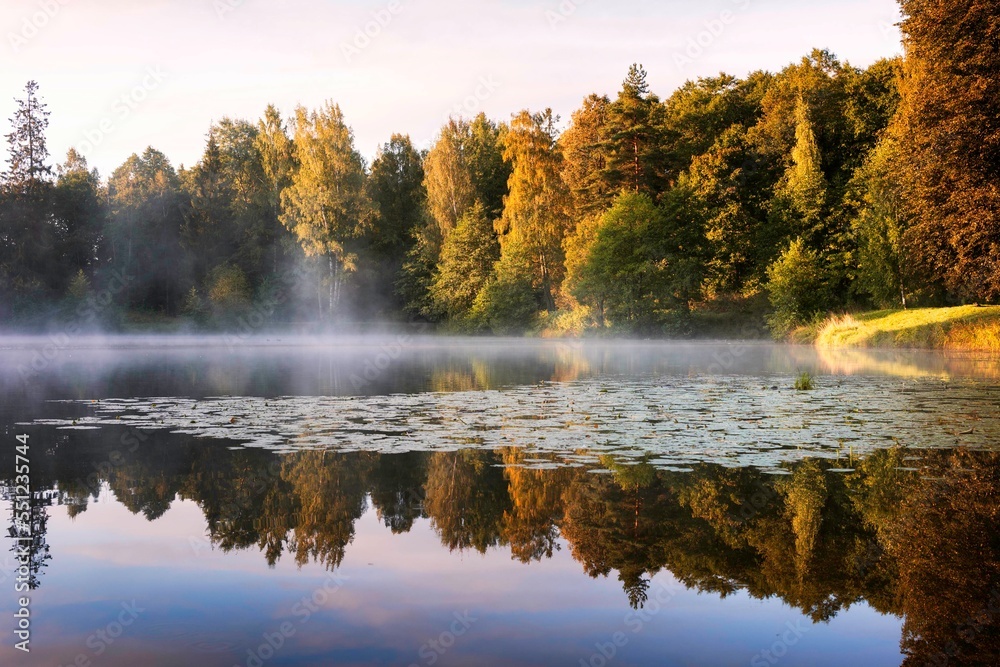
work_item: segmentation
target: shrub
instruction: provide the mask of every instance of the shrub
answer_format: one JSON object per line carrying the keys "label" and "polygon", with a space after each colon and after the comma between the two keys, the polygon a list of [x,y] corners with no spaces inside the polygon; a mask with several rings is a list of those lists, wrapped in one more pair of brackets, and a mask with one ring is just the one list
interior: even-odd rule
{"label": "shrub", "polygon": [[768,325],[774,335],[784,337],[799,325],[808,321],[827,309],[830,299],[828,282],[818,254],[811,249],[806,247],[802,239],[796,239],[767,270],[769,299],[775,311],[768,318]]}

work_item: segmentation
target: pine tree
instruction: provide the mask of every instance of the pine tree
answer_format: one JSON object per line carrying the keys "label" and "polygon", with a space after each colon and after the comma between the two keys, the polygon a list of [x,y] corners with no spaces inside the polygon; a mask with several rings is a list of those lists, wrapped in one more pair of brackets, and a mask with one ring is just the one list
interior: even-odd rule
{"label": "pine tree", "polygon": [[230,260],[235,251],[234,226],[230,207],[235,197],[223,172],[222,158],[214,127],[209,133],[204,154],[200,163],[180,175],[189,199],[185,212],[185,222],[182,233],[185,245],[192,258],[196,281],[201,281],[214,269]]}
{"label": "pine tree", "polygon": [[17,100],[18,109],[10,120],[13,130],[6,138],[9,148],[9,168],[4,175],[5,186],[11,191],[24,194],[37,194],[42,184],[52,177],[52,168],[46,164],[49,157],[45,136],[50,114],[46,106],[38,97],[38,84],[34,81],[29,81],[25,88],[25,98]]}
{"label": "pine tree", "polygon": [[367,299],[374,306],[379,306],[388,301],[397,311],[404,308],[409,295],[396,288],[399,281],[405,278],[402,273],[414,235],[427,224],[426,202],[427,196],[424,186],[423,156],[413,145],[409,136],[395,134],[381,148],[373,163],[367,183],[368,195],[374,207],[373,223],[366,236],[367,253],[371,260],[365,278]]}
{"label": "pine tree", "polygon": [[664,188],[664,152],[662,138],[663,107],[658,98],[650,93],[646,79],[648,73],[639,65],[633,63],[617,99],[608,107],[608,118],[605,133],[607,144],[607,162],[603,174],[613,191],[626,190],[637,193],[645,193],[656,198]]}

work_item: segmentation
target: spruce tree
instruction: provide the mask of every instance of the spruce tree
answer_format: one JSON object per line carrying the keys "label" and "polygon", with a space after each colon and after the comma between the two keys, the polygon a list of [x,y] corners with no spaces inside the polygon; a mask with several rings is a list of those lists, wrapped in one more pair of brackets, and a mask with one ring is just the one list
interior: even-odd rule
{"label": "spruce tree", "polygon": [[17,109],[10,121],[14,131],[6,135],[9,151],[9,168],[4,174],[5,185],[12,192],[24,194],[37,194],[42,184],[49,181],[52,175],[51,165],[45,164],[50,156],[46,145],[45,132],[48,126],[50,113],[47,109],[47,105],[38,99],[38,84],[34,81],[29,81],[25,88],[25,98],[17,100]]}

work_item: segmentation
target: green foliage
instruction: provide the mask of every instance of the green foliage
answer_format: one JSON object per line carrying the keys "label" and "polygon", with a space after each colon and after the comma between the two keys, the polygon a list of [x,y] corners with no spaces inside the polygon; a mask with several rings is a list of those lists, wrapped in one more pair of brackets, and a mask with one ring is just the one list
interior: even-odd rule
{"label": "green foliage", "polygon": [[856,173],[854,183],[860,192],[861,203],[852,225],[858,248],[858,286],[870,295],[875,305],[882,308],[907,307],[909,253],[904,240],[909,223],[904,194],[897,168],[900,158],[898,140],[891,134],[887,134]]}
{"label": "green foliage", "polygon": [[614,187],[605,176],[604,172],[609,148],[606,142],[608,108],[611,102],[607,97],[594,94],[585,99],[582,107],[573,113],[570,127],[559,136],[558,143],[564,157],[562,176],[572,194],[574,207],[578,216],[594,216],[609,207],[615,195]]}
{"label": "green foliage", "polygon": [[827,184],[821,168],[820,152],[809,116],[809,111],[804,101],[800,97],[795,110],[796,128],[795,132],[796,142],[791,153],[792,163],[786,174],[782,190],[783,194],[788,197],[797,216],[796,226],[800,232],[814,233],[821,223],[825,204],[827,199]]}
{"label": "green foliage", "polygon": [[650,93],[647,81],[647,73],[641,65],[633,64],[617,98],[607,109],[607,123],[603,134],[607,148],[603,176],[611,186],[611,191],[625,190],[654,196],[664,188],[664,143],[662,139],[662,121],[664,109],[657,96]]}
{"label": "green foliage", "polygon": [[200,320],[204,318],[207,310],[203,299],[197,288],[192,286],[185,297],[181,311],[184,316]]}
{"label": "green foliage", "polygon": [[[408,317],[480,330],[519,331],[535,322],[546,328],[566,328],[540,313],[573,313],[573,330],[583,326],[631,333],[683,335],[767,293],[774,307],[769,326],[779,335],[833,307],[1000,299],[997,180],[1000,149],[993,33],[998,28],[995,13],[980,0],[903,0],[908,55],[858,69],[819,49],[779,72],[689,80],[663,101],[651,91],[645,69],[633,64],[616,96],[588,95],[563,133],[553,112],[518,112],[507,125],[485,117],[449,119],[426,155],[404,135],[391,135],[369,167],[354,146],[353,134],[337,105],[296,109],[292,135],[273,105],[257,123],[225,118],[210,127],[203,156],[193,167],[176,172],[162,153],[151,148],[131,157],[102,184],[83,156],[71,151],[53,184],[44,143],[48,114],[32,82],[15,110],[0,204],[0,317],[31,311],[36,319],[65,296],[81,270],[96,291],[125,275],[115,306],[175,315],[193,290],[210,304],[216,287],[227,294],[261,295],[294,267],[305,269],[283,302],[283,315],[322,321],[334,315],[368,321]],[[219,296],[224,304],[242,297]]]}
{"label": "green foliage", "polygon": [[216,309],[223,311],[234,311],[248,306],[251,298],[251,289],[246,277],[242,270],[238,267],[230,265],[215,268],[211,275],[211,286],[208,293],[209,300]]}
{"label": "green foliage", "polygon": [[140,155],[133,154],[111,176],[108,183],[109,223],[106,232],[112,266],[119,274],[127,277],[122,301],[126,307],[163,311],[169,314],[176,314],[189,287],[187,276],[191,255],[183,251],[182,240],[183,217],[181,184],[177,173],[163,153],[150,147]]}
{"label": "green foliage", "polygon": [[444,319],[445,315],[437,306],[431,294],[442,244],[437,225],[428,221],[411,232],[411,245],[403,262],[400,273],[394,289],[405,305],[403,310],[411,316],[425,319],[434,322]]}
{"label": "green foliage", "polygon": [[493,277],[494,265],[500,258],[500,249],[492,223],[487,217],[485,208],[478,201],[460,220],[443,245],[437,272],[430,290],[435,306],[442,311],[454,322],[460,324],[467,320],[479,293]]}
{"label": "green foliage", "polygon": [[493,220],[502,214],[510,171],[509,158],[504,157],[505,128],[492,122],[482,113],[472,121],[452,117],[441,131],[435,144],[427,155],[424,167],[428,210],[439,229],[440,236],[445,239],[464,214],[478,201],[483,205],[489,217]]}
{"label": "green foliage", "polygon": [[774,312],[768,319],[769,326],[775,335],[781,337],[816,314],[826,309],[830,299],[827,279],[820,258],[816,252],[806,247],[802,239],[796,239],[768,269],[767,273],[768,277],[767,289]]}
{"label": "green foliage", "polygon": [[813,379],[810,373],[806,372],[802,372],[796,379],[794,385],[795,390],[800,391],[810,391],[815,388]]}
{"label": "green foliage", "polygon": [[705,153],[694,158],[686,174],[686,183],[693,196],[688,203],[688,210],[701,216],[705,222],[705,239],[708,245],[705,271],[711,293],[718,295],[730,293],[756,293],[764,281],[766,268],[776,253],[775,248],[780,241],[774,225],[767,224],[768,219],[765,178],[760,157],[749,143],[744,128],[733,126],[724,132]]}
{"label": "green foliage", "polygon": [[293,177],[291,185],[283,191],[281,197],[282,207],[281,222],[298,237],[306,256],[324,258],[328,266],[326,319],[338,313],[346,275],[358,271],[357,243],[371,221],[371,206],[363,187],[366,177],[364,160],[354,147],[353,132],[346,124],[339,106],[328,101],[320,110],[311,112],[300,106],[296,113],[295,141],[299,166]]}
{"label": "green foliage", "polygon": [[90,292],[91,287],[90,282],[83,270],[81,268],[71,281],[67,290],[67,295],[75,301],[83,301]]}
{"label": "green foliage", "polygon": [[469,315],[469,320],[479,328],[500,335],[515,335],[524,333],[531,325],[539,310],[539,300],[537,292],[532,285],[526,265],[523,261],[524,254],[513,252],[501,257],[495,268],[495,274],[484,286],[477,295]]}
{"label": "green foliage", "polygon": [[658,302],[662,292],[662,277],[656,262],[657,251],[648,244],[656,238],[656,231],[663,227],[662,213],[646,194],[621,194],[609,211],[596,221],[582,224],[569,244],[573,251],[572,272],[567,278],[568,291],[581,303],[590,306],[599,318],[624,329],[647,330],[653,326]]}
{"label": "green foliage", "polygon": [[405,307],[408,298],[397,289],[398,282],[404,278],[403,271],[415,234],[427,224],[426,203],[426,192],[423,185],[424,173],[422,155],[413,145],[409,137],[397,134],[381,147],[372,165],[366,184],[366,190],[374,208],[372,225],[366,232],[363,252],[369,259],[361,268],[360,287],[355,309],[366,311],[371,319],[384,319]]}
{"label": "green foliage", "polygon": [[570,225],[571,196],[561,176],[563,161],[555,140],[557,119],[550,110],[535,115],[525,110],[515,116],[505,137],[504,156],[513,166],[502,217],[496,223],[503,257],[513,257],[506,266],[517,267],[525,273],[516,277],[515,283],[528,282],[541,295],[543,310],[554,310],[556,306],[554,296],[564,277],[565,265],[563,242]]}
{"label": "green foliage", "polygon": [[39,85],[34,81],[29,81],[25,87],[25,98],[17,100],[17,109],[11,120],[12,132],[5,136],[9,149],[8,161],[9,167],[4,174],[4,186],[9,190],[26,195],[37,195],[52,176],[52,167],[46,163],[49,157],[45,133],[49,123],[49,112],[46,104],[39,99],[38,94]]}

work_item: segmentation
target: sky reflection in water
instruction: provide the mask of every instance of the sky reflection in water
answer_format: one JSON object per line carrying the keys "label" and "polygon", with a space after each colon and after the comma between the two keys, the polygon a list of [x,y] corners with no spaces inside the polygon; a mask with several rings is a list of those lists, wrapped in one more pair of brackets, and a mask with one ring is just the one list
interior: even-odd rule
{"label": "sky reflection in water", "polygon": [[[798,349],[753,346],[720,372],[728,347],[525,345],[519,350],[466,343],[439,347],[417,342],[365,386],[351,384],[379,345],[338,353],[267,347],[253,355],[221,348],[66,352],[26,383],[18,375],[25,351],[3,351],[3,422],[32,434],[34,488],[59,490],[43,514],[50,559],[38,569],[31,657],[3,646],[3,665],[69,665],[79,655],[100,665],[241,665],[285,623],[293,631],[273,653],[257,651],[263,665],[393,664],[596,665],[613,649],[615,665],[765,664],[779,652],[781,665],[901,664],[900,640],[914,665],[935,657],[954,640],[964,656],[990,657],[996,649],[994,618],[963,637],[955,629],[986,610],[998,583],[996,514],[1000,465],[990,447],[998,401],[985,365],[977,360],[944,360],[932,355],[873,359],[858,375],[823,375],[859,358],[829,360]],[[297,423],[363,408],[369,411],[389,396],[403,418],[409,401],[473,406],[501,399],[530,413],[533,397],[556,405],[589,400],[614,448],[593,447],[582,437],[553,448],[531,446],[532,424],[517,424],[508,440],[502,426],[471,450],[455,442],[436,447],[430,426],[414,446],[379,447],[349,453],[289,447]],[[609,420],[610,413],[633,403],[636,390],[651,409],[670,410],[681,424],[722,424],[719,414],[787,411],[777,436],[782,451],[800,452],[803,429],[787,428],[789,401],[816,401],[828,423],[853,431],[857,446],[814,449],[797,456],[738,457],[724,467],[707,455],[706,434],[657,433],[646,415]],[[284,441],[246,448],[245,415],[238,415],[231,433],[201,416],[192,434],[173,422],[150,430],[152,415],[178,417],[164,403],[222,406],[226,394],[248,401],[321,396],[310,414],[285,414]],[[111,644],[95,638],[134,600],[141,613]],[[821,375],[819,393],[805,398],[788,391],[789,379],[802,368]],[[711,413],[676,400],[671,387],[715,397]],[[138,397],[120,420],[88,401]],[[849,423],[859,408],[881,415],[870,428]],[[896,423],[912,448],[904,449],[881,437]],[[15,595],[0,596],[0,614],[10,619]],[[946,449],[965,437],[976,451]],[[836,414],[840,397],[863,397]],[[13,455],[5,447],[0,465],[12,471]],[[734,408],[755,395],[772,402]],[[9,557],[1,568],[11,589]],[[973,434],[957,428],[975,418]],[[618,406],[615,393],[634,392]],[[545,425],[555,435],[569,426]],[[356,392],[367,399],[336,399]]]}

